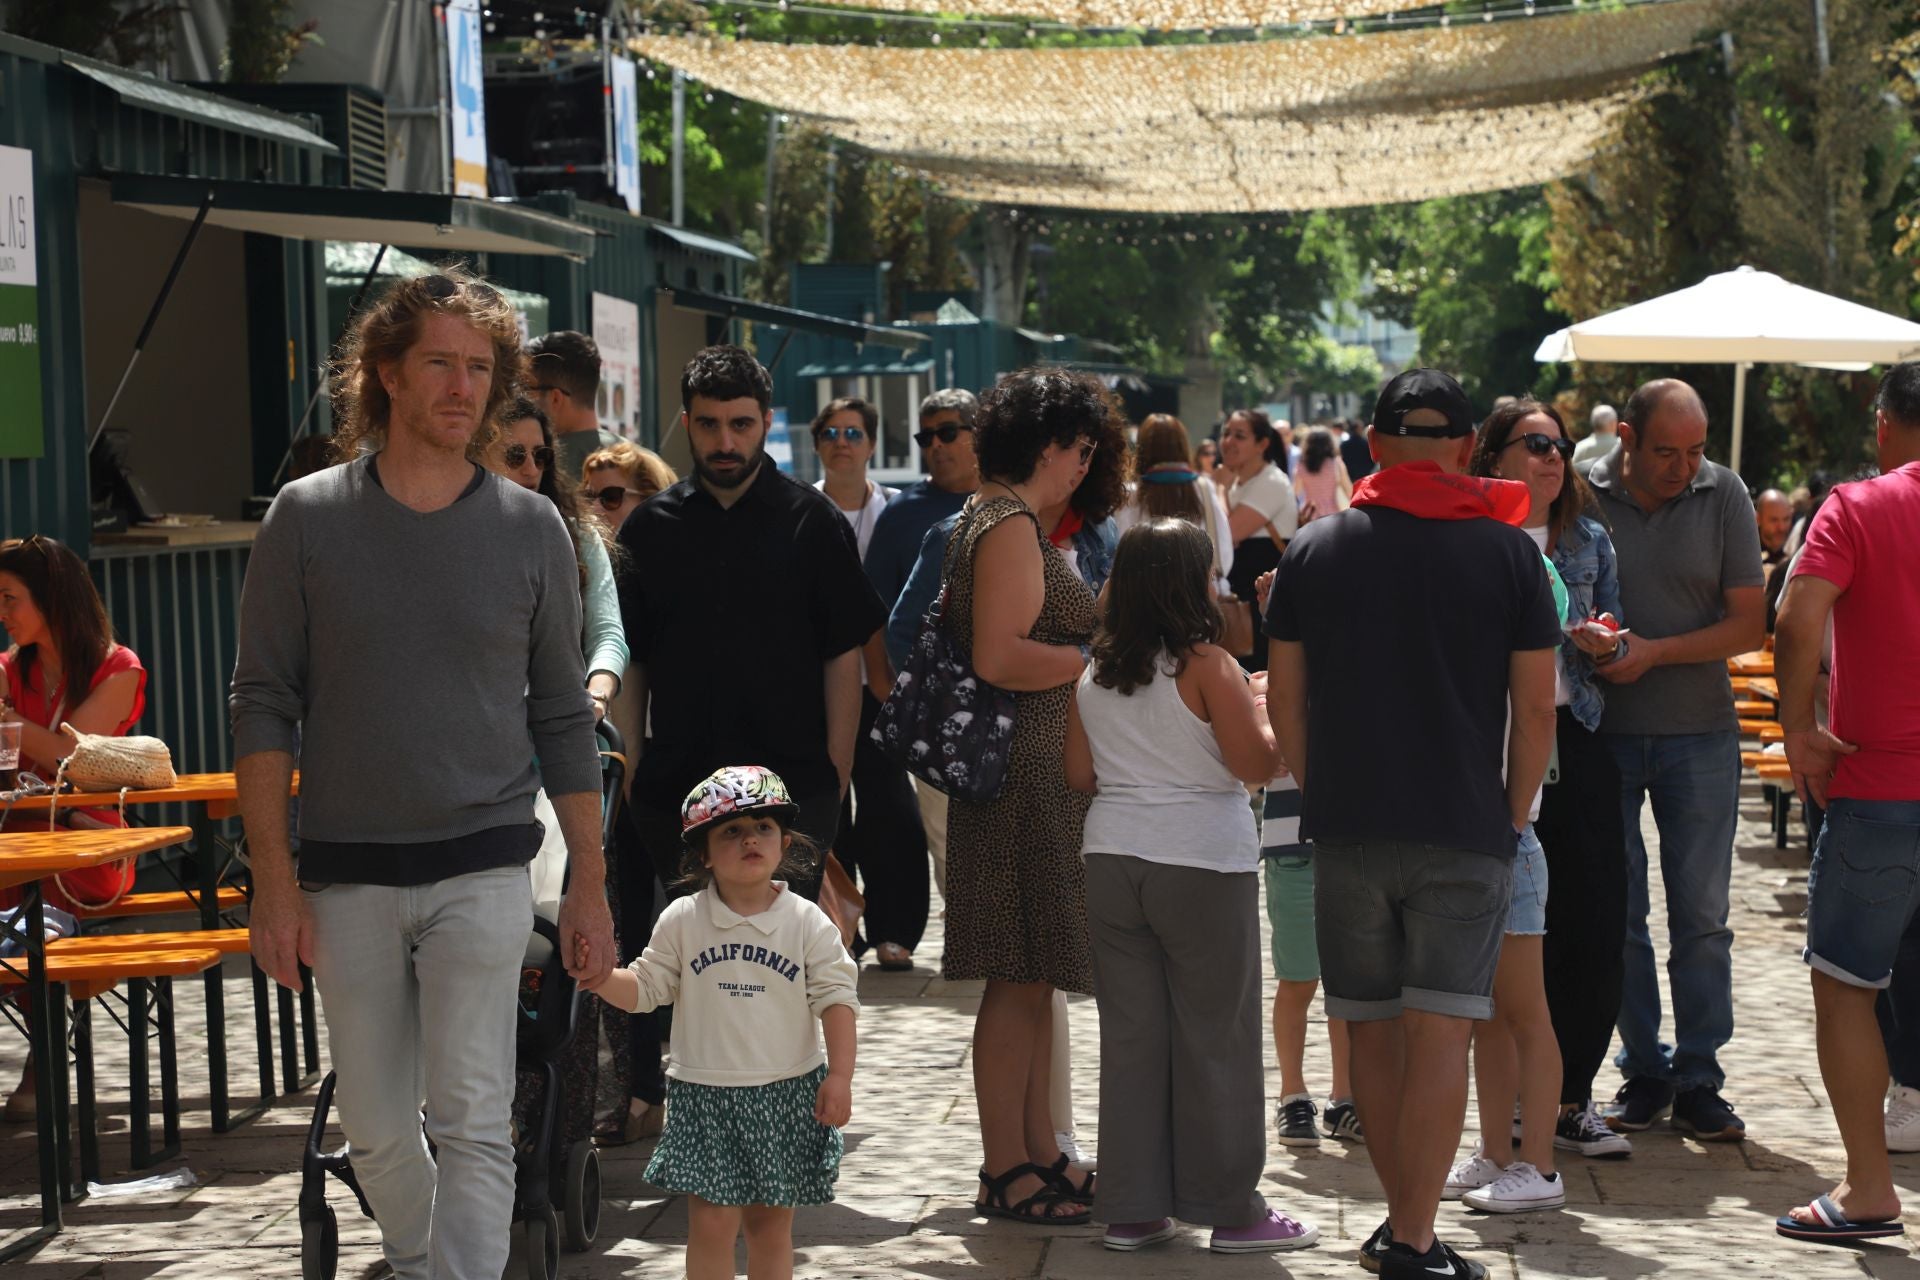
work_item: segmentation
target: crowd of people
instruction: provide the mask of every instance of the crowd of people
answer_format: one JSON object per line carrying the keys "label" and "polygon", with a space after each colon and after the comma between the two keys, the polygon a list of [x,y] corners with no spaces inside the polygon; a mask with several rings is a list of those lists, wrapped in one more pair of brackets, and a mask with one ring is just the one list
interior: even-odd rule
{"label": "crowd of people", "polygon": [[[232,714],[254,878],[254,954],[288,986],[309,963],[328,1019],[341,1120],[396,1275],[496,1275],[505,1264],[511,1204],[512,1002],[529,915],[524,864],[543,840],[564,842],[572,871],[559,922],[569,973],[625,1015],[617,1107],[601,1117],[603,1143],[656,1139],[648,1180],[690,1197],[688,1276],[729,1276],[742,1231],[753,1277],[790,1275],[792,1209],[829,1199],[853,1102],[857,960],[913,968],[935,887],[945,918],[942,976],[984,983],[971,1052],[982,1152],[978,1212],[1042,1227],[1098,1222],[1107,1248],[1137,1251],[1198,1224],[1226,1254],[1310,1246],[1319,1228],[1264,1200],[1266,1035],[1279,1062],[1278,1142],[1363,1144],[1387,1204],[1359,1259],[1385,1276],[1485,1275],[1435,1234],[1443,1197],[1492,1213],[1551,1211],[1567,1202],[1558,1157],[1621,1158],[1661,1119],[1705,1142],[1744,1137],[1718,1056],[1734,1033],[1728,898],[1742,756],[1725,660],[1762,645],[1777,505],[1707,458],[1707,409],[1685,382],[1651,381],[1576,442],[1556,407],[1519,397],[1480,415],[1446,373],[1409,369],[1383,388],[1370,422],[1293,429],[1250,407],[1203,442],[1169,414],[1129,427],[1097,378],[1046,367],[928,396],[917,414],[926,478],[896,493],[870,476],[881,413],[862,399],[831,400],[810,427],[823,479],[804,485],[769,460],[771,378],[743,348],[707,347],[681,373],[688,478],[592,420],[599,358],[584,335],[552,333],[523,348],[506,301],[483,281],[453,270],[398,285],[357,319],[341,366],[336,465],[287,486],[262,527],[245,588]],[[1897,1070],[1920,1059],[1919,977],[1899,978],[1920,830],[1920,689],[1892,646],[1920,603],[1898,551],[1920,537],[1920,365],[1893,369],[1878,400],[1883,478],[1841,487],[1798,527],[1800,558],[1779,557],[1782,721],[1796,778],[1829,824],[1815,860],[1809,942],[1822,1054],[1850,1162],[1845,1183],[1780,1221],[1781,1232],[1820,1238],[1898,1229],[1886,1151],[1896,1121],[1920,1131],[1920,1078],[1883,1118],[1882,1020]],[[943,794],[873,732],[927,628],[942,629],[969,678],[1011,695],[1005,782],[995,794]],[[1100,1017],[1100,1158],[1077,1139],[1064,994],[1092,994]],[[595,718],[618,725],[633,757],[628,804],[602,859]],[[850,948],[814,898],[828,857],[862,887],[867,911]],[[1648,886],[1655,864],[1665,883],[1672,1022],[1660,1005]],[[1303,1072],[1316,992],[1333,1053],[1323,1108]],[[303,774],[297,869],[286,801],[296,756]],[[1622,1081],[1608,1103],[1595,1090],[1617,1028]],[[1477,1087],[1481,1142],[1459,1151],[1470,1074]],[[1279,990],[1262,1011],[1261,901]],[[968,725],[951,723],[949,751],[975,750]],[[0,551],[0,610],[17,571]],[[1831,670],[1832,718],[1812,717]],[[1658,859],[1640,835],[1650,802]]]}

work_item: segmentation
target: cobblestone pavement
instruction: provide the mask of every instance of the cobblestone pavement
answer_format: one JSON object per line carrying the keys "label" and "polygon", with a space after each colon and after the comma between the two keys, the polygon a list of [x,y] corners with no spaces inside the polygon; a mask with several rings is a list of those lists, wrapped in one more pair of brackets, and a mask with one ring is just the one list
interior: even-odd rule
{"label": "cobblestone pavement", "polygon": [[[1827,1250],[1776,1238],[1771,1218],[1832,1184],[1842,1166],[1815,1060],[1806,972],[1798,957],[1805,881],[1804,837],[1776,852],[1757,785],[1747,786],[1733,881],[1737,1034],[1725,1056],[1731,1097],[1750,1127],[1744,1145],[1700,1145],[1661,1126],[1638,1138],[1631,1160],[1565,1162],[1571,1204],[1563,1211],[1510,1217],[1477,1216],[1455,1205],[1442,1208],[1441,1231],[1500,1280],[1509,1277],[1767,1276],[1920,1278],[1920,1263],[1899,1245]],[[912,974],[863,973],[859,1073],[838,1202],[798,1214],[796,1274],[807,1277],[1101,1277],[1358,1277],[1354,1248],[1384,1214],[1363,1150],[1331,1144],[1302,1154],[1271,1144],[1263,1189],[1276,1204],[1320,1224],[1319,1246],[1287,1255],[1211,1256],[1199,1230],[1139,1255],[1105,1252],[1092,1228],[1040,1229],[973,1217],[970,1205],[979,1153],[968,1053],[978,988],[939,982],[937,919]],[[298,1276],[297,1167],[312,1091],[284,1100],[263,1117],[226,1136],[208,1132],[204,1062],[189,1049],[182,1073],[191,1111],[180,1161],[199,1181],[184,1191],[90,1199],[69,1209],[67,1232],[6,1272],[19,1280]],[[644,1147],[607,1152],[600,1238],[587,1255],[563,1255],[563,1277],[679,1277],[686,1207],[643,1182]],[[0,1126],[0,1230],[11,1231],[34,1219],[33,1139],[22,1126]],[[1098,1148],[1096,1011],[1090,999],[1071,1005],[1080,1136]],[[345,1243],[338,1276],[361,1280],[384,1274],[371,1228],[335,1190]],[[125,1097],[102,1085],[109,1111],[103,1154],[111,1169],[125,1169]],[[243,981],[229,982],[230,1039],[251,1053],[251,1015]],[[181,998],[182,1046],[200,1043],[203,1012],[196,983]],[[125,1079],[112,1025],[97,1017],[105,1083]],[[1911,1217],[1920,1212],[1920,1156],[1896,1159]],[[23,1058],[17,1036],[0,1039],[0,1072],[10,1084]],[[1323,1091],[1327,1077],[1323,1034],[1309,1048],[1309,1078]]]}

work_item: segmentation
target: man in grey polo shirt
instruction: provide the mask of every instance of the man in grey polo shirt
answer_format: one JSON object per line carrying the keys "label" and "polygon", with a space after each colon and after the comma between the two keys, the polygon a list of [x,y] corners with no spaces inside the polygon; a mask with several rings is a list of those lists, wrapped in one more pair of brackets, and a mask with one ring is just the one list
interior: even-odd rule
{"label": "man in grey polo shirt", "polygon": [[[1601,728],[1620,768],[1628,848],[1630,900],[1618,1063],[1627,1077],[1606,1117],[1615,1130],[1643,1131],[1671,1107],[1673,1125],[1704,1140],[1740,1140],[1745,1127],[1720,1093],[1725,1080],[1716,1053],[1732,1036],[1730,878],[1740,767],[1738,728],[1725,659],[1761,646],[1764,626],[1760,548],[1753,506],[1738,475],[1704,458],[1708,425],[1704,405],[1691,386],[1664,378],[1638,388],[1622,414],[1620,447],[1594,465],[1589,479],[1618,554],[1623,613],[1633,627],[1617,659],[1597,672],[1612,683]],[[1661,1041],[1662,1010],[1649,928],[1648,855],[1639,827],[1642,803],[1652,799],[1667,905],[1674,1026],[1673,1044]]]}

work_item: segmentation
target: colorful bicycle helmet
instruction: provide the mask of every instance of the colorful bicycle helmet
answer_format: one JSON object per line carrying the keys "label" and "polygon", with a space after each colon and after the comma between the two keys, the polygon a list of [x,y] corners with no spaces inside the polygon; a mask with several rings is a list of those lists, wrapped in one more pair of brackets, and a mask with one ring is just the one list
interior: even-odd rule
{"label": "colorful bicycle helmet", "polygon": [[708,827],[746,813],[763,813],[789,825],[800,812],[782,779],[768,768],[756,765],[722,767],[694,787],[682,805],[682,838],[689,841]]}

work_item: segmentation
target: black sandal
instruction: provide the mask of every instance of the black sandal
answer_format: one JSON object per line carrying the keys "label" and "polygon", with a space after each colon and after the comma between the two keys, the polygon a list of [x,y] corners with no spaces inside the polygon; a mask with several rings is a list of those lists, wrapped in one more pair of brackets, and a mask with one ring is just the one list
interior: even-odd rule
{"label": "black sandal", "polygon": [[1054,1164],[1042,1172],[1049,1182],[1063,1190],[1070,1199],[1082,1204],[1091,1204],[1095,1197],[1095,1182],[1098,1170],[1087,1170],[1084,1183],[1076,1187],[1073,1182],[1070,1158],[1064,1152]]}
{"label": "black sandal", "polygon": [[[1056,1214],[1052,1211],[1061,1204],[1075,1203],[1071,1194],[1060,1189],[1059,1181],[1047,1169],[1028,1163],[1015,1166],[998,1177],[989,1176],[984,1167],[979,1172],[979,1182],[987,1193],[986,1200],[974,1204],[976,1212],[987,1217],[998,1217],[1034,1225],[1062,1226],[1081,1225],[1091,1220],[1091,1211],[1083,1206],[1072,1214]],[[1029,1174],[1040,1179],[1043,1188],[1014,1205],[1008,1205],[1007,1190],[1012,1183]]]}

